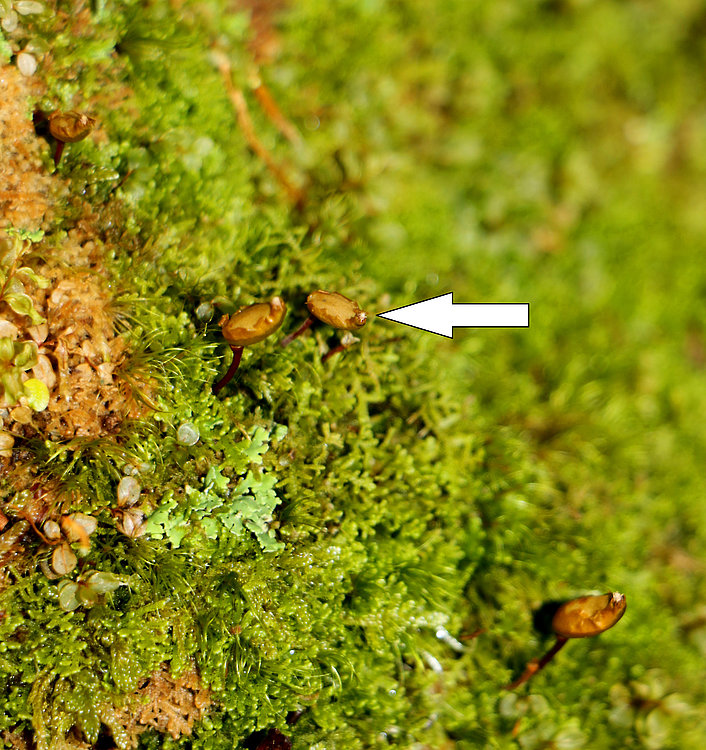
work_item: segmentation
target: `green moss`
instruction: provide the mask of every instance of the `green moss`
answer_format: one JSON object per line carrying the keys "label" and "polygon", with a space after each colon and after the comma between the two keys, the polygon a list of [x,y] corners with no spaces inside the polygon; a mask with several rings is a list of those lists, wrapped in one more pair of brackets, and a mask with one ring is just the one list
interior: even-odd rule
{"label": "green moss", "polygon": [[[102,3],[83,19],[78,35],[53,13],[27,22],[27,38],[46,37],[53,50],[41,108],[90,106],[106,137],[73,145],[58,168],[76,194],[108,210],[100,216],[119,310],[133,351],[120,376],[159,408],[112,439],[28,442],[40,471],[79,493],[76,507],[100,520],[76,585],[95,569],[129,582],[70,612],[60,607],[58,585],[32,566],[10,565],[9,586],[0,595],[0,729],[32,728],[39,747],[59,747],[72,726],[93,743],[102,730],[128,744],[111,710],[164,662],[178,675],[193,658],[216,703],[189,739],[145,733],[143,747],[233,748],[252,732],[278,726],[300,748],[443,747],[697,747],[705,727],[703,678],[704,523],[701,474],[706,452],[703,424],[704,276],[703,146],[698,137],[703,56],[698,4],[454,1],[432,10],[422,1],[330,3],[306,0],[282,15],[276,60],[259,70],[280,106],[304,135],[305,148],[282,139],[247,87],[247,14],[226,15],[220,2],[186,3],[177,15],[168,4]],[[230,359],[217,325],[219,314],[279,293],[288,303],[287,332],[304,320],[306,294],[316,288],[339,289],[373,312],[453,288],[457,300],[530,301],[533,326],[527,331],[458,331],[453,343],[372,320],[358,345],[322,365],[320,353],[337,338],[321,327],[282,350],[273,339],[246,350],[237,378],[215,399],[210,390]],[[549,644],[533,627],[532,612],[545,601],[593,590],[626,592],[629,610],[620,625],[597,639],[573,642],[517,696],[501,689]],[[308,186],[306,206],[293,211],[262,161],[250,153],[209,51],[215,43],[230,59],[262,142]],[[120,534],[114,515],[117,483],[126,472],[139,479],[148,526],[139,539]],[[58,238],[73,219],[71,203],[47,239]],[[196,443],[177,438],[185,422],[199,432]],[[4,511],[11,517],[21,500],[6,493]],[[285,724],[287,712],[306,708],[296,727]],[[27,553],[45,555],[32,537]]]}

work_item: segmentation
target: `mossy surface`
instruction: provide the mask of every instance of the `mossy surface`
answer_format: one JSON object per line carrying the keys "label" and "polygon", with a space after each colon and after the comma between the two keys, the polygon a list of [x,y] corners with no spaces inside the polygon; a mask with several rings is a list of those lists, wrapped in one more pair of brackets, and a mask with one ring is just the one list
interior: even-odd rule
{"label": "mossy surface", "polygon": [[[306,0],[286,10],[255,2],[253,13],[217,2],[125,3],[109,0],[88,6],[62,4],[30,17],[0,45],[2,56],[35,48],[42,88],[26,108],[87,110],[101,122],[94,136],[68,147],[54,177],[67,185],[39,252],[58,247],[89,204],[116,315],[130,352],[117,372],[145,408],[111,435],[65,439],[18,433],[0,507],[16,529],[37,486],[17,492],[12,473],[21,465],[57,490],[61,513],[81,511],[99,519],[88,553],[66,578],[75,582],[79,605],[68,612],[40,564],[48,550],[32,531],[8,553],[0,599],[0,724],[9,745],[29,730],[40,749],[113,742],[119,747],[241,748],[252,733],[277,727],[302,748],[697,748],[706,734],[703,662],[706,657],[705,514],[703,503],[706,270],[700,253],[706,234],[703,68],[703,9],[698,2],[543,2],[452,0],[432,9],[423,0],[331,2]],[[373,319],[355,346],[323,363],[320,355],[340,337],[322,326],[281,349],[275,336],[247,349],[235,380],[216,397],[210,391],[232,356],[216,325],[220,314],[280,294],[288,303],[282,336],[306,318],[305,296],[315,288],[340,290],[372,313],[452,290],[457,301],[531,302],[529,330],[458,331],[452,342]],[[625,592],[629,609],[615,630],[568,644],[555,661],[515,694],[502,689],[552,642],[533,627],[533,613],[545,602],[595,591]],[[139,731],[127,720],[147,677],[166,670],[177,679],[195,668],[210,696],[208,710],[184,731]],[[244,132],[217,64],[227,59],[259,140],[304,197],[296,206]],[[115,497],[124,474],[138,479],[147,525],[139,538],[127,537]],[[301,139],[287,140],[255,96],[256,71]],[[94,571],[113,574],[115,586],[90,589]],[[297,725],[286,725],[287,712],[302,709]]]}

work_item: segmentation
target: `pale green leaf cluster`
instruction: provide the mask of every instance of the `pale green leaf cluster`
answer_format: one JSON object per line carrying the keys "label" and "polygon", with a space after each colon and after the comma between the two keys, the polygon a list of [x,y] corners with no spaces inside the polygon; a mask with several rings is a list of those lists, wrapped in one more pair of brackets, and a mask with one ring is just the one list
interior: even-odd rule
{"label": "pale green leaf cluster", "polygon": [[0,383],[5,403],[13,406],[25,393],[24,385],[22,381],[22,374],[37,364],[37,345],[32,341],[22,343],[15,341],[10,337],[0,337]]}
{"label": "pale green leaf cluster", "polygon": [[6,230],[7,238],[0,245],[0,303],[4,302],[15,312],[29,317],[34,326],[45,321],[35,308],[32,301],[25,288],[26,282],[31,282],[41,288],[48,288],[49,281],[40,276],[28,266],[18,266],[21,259],[31,248],[32,244],[37,242],[43,237],[43,232],[37,231],[32,233],[21,230]]}
{"label": "pale green leaf cluster", "polygon": [[[277,480],[275,475],[260,468],[251,468],[243,475],[246,465],[257,467],[262,464],[262,456],[268,448],[271,433],[259,426],[252,433],[251,437],[236,444],[229,450],[227,459],[222,467],[212,466],[204,477],[202,489],[197,489],[188,485],[184,489],[184,500],[178,503],[172,492],[163,498],[159,508],[151,514],[145,525],[145,533],[156,539],[166,538],[173,548],[178,548],[189,533],[203,533],[209,539],[214,541],[224,534],[239,536],[248,531],[255,536],[263,551],[272,552],[282,549],[285,545],[276,539],[274,531],[270,526],[274,511],[280,501],[274,490]],[[273,434],[274,440],[279,441],[286,435],[286,427],[277,424]],[[222,473],[222,469],[235,471],[241,474],[232,481]]]}

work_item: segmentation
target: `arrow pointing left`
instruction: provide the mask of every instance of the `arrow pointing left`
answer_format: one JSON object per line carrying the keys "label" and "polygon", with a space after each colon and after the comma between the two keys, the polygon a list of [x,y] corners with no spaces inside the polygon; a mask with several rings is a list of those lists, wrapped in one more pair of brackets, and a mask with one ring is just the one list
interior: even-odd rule
{"label": "arrow pointing left", "polygon": [[458,327],[529,327],[529,303],[465,303],[457,304],[453,302],[453,292],[445,294],[378,314],[376,316],[453,339],[453,328]]}

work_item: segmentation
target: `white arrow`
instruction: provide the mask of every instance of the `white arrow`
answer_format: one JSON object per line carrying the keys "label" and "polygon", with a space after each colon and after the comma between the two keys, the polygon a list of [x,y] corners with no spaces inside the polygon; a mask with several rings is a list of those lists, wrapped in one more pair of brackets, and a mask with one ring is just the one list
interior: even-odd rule
{"label": "white arrow", "polygon": [[460,327],[529,327],[529,303],[479,303],[453,304],[453,292],[377,314],[376,316],[453,339],[453,328]]}

